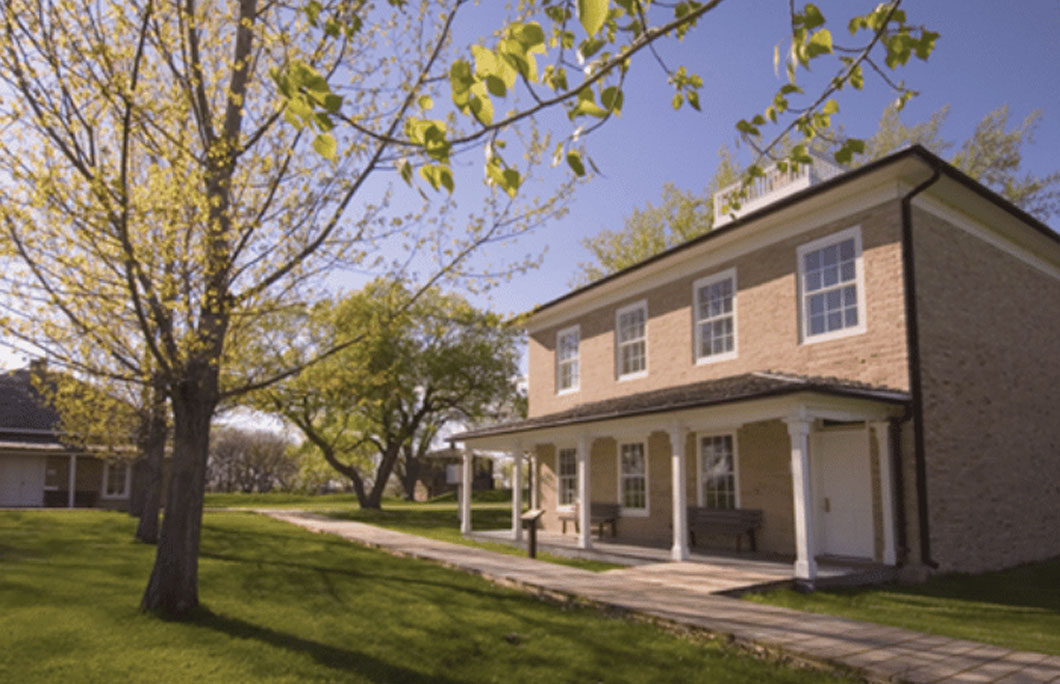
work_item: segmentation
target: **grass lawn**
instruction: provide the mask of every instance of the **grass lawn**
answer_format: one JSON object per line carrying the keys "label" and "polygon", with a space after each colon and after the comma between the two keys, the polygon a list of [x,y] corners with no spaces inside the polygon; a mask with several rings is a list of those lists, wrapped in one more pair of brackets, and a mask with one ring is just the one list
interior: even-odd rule
{"label": "grass lawn", "polygon": [[744,596],[749,600],[813,612],[824,613],[959,638],[989,643],[1013,649],[1033,651],[1060,655],[1060,558],[1007,570],[977,575],[950,575],[937,577],[922,585],[893,585],[855,589],[822,591],[802,595],[790,589]]}
{"label": "grass lawn", "polygon": [[248,513],[214,513],[205,515],[200,568],[200,596],[205,608],[191,620],[171,622],[137,612],[137,605],[153,560],[154,547],[133,542],[134,520],[123,514],[94,511],[0,512],[0,682],[365,682],[413,684],[431,682],[817,682],[827,675],[758,660],[725,646],[679,638],[646,624],[606,616],[592,609],[554,606],[525,594],[491,585],[482,579],[425,562],[395,557]]}
{"label": "grass lawn", "polygon": [[[368,523],[395,530],[448,542],[475,547],[510,555],[526,556],[526,549],[501,543],[481,542],[467,539],[462,536],[459,529],[458,507],[454,504],[441,503],[392,505],[385,504],[383,509],[378,511],[355,509],[327,512],[331,517]],[[472,528],[476,530],[511,529],[511,504],[488,504],[472,504]],[[602,571],[625,566],[600,561],[576,559],[538,552],[537,559],[593,571]]]}
{"label": "grass lawn", "polygon": [[[480,542],[463,538],[459,531],[458,505],[454,495],[444,495],[430,502],[410,502],[400,499],[384,499],[381,511],[360,510],[354,494],[307,495],[279,493],[257,494],[230,493],[207,493],[204,505],[209,508],[285,508],[310,510],[336,518],[369,523],[394,530],[510,555],[526,555],[525,549],[500,543]],[[484,490],[473,494],[472,526],[477,530],[502,529],[511,527],[511,494],[509,490]],[[537,559],[594,571],[603,571],[624,566],[599,561],[575,559],[540,552]]]}

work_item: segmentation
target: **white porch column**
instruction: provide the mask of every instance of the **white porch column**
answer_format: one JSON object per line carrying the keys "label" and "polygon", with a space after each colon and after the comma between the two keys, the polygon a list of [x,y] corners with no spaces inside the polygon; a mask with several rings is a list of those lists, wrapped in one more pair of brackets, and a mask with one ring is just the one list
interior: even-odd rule
{"label": "white porch column", "polygon": [[794,567],[795,578],[812,583],[816,575],[816,564],[815,557],[816,545],[813,515],[813,503],[808,438],[812,424],[807,418],[786,418],[791,444],[794,516],[797,557]]}
{"label": "white porch column", "polygon": [[590,461],[589,457],[592,441],[590,437],[582,435],[578,438],[576,448],[578,503],[578,537],[577,544],[578,548],[587,549],[592,548],[591,531],[591,525],[590,494],[591,490],[590,467]]}
{"label": "white porch column", "polygon": [[889,423],[880,421],[871,424],[875,431],[878,454],[882,525],[883,529],[883,562],[887,565],[894,565],[896,561],[896,541],[893,486],[893,469]]}
{"label": "white porch column", "polygon": [[539,500],[540,496],[540,477],[539,462],[535,451],[529,456],[530,478],[530,508],[539,510],[540,506]]}
{"label": "white porch column", "polygon": [[688,546],[686,460],[686,439],[688,432],[687,428],[675,427],[669,430],[672,458],[673,541],[671,556],[673,561],[687,561],[689,556]]}
{"label": "white porch column", "polygon": [[460,495],[460,512],[461,534],[466,535],[470,534],[472,530],[471,519],[471,507],[473,456],[470,451],[465,451],[463,455],[462,472],[462,479]]}
{"label": "white porch column", "polygon": [[521,541],[522,537],[522,523],[521,519],[522,509],[522,490],[524,485],[522,475],[523,455],[521,446],[517,444],[511,453],[512,461],[512,537],[514,541]]}
{"label": "white porch column", "polygon": [[71,454],[70,459],[68,477],[68,508],[75,508],[76,476],[76,455]]}

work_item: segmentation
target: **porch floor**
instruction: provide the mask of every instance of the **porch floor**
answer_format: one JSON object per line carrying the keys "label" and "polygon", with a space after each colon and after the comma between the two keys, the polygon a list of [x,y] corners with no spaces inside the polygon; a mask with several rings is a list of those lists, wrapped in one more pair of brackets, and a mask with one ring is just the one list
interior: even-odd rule
{"label": "porch floor", "polygon": [[[669,548],[631,543],[623,540],[593,538],[593,548],[588,550],[577,548],[577,536],[539,530],[537,534],[538,551],[559,556],[607,562],[627,566],[607,571],[603,574],[707,594],[737,593],[754,588],[791,583],[793,579],[792,561],[759,554],[691,549],[689,562],[672,562]],[[857,585],[887,581],[893,577],[893,569],[875,564],[818,559],[817,586]],[[527,548],[526,536],[521,542],[512,541],[510,529],[471,531],[470,539]]]}

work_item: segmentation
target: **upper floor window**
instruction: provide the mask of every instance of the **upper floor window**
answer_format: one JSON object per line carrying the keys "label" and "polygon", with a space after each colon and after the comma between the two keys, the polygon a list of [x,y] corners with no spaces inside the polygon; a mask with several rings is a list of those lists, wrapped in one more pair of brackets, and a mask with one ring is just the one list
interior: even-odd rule
{"label": "upper floor window", "polygon": [[636,377],[646,374],[647,370],[646,338],[647,306],[646,301],[642,301],[620,309],[616,313],[616,343],[618,374],[618,378]]}
{"label": "upper floor window", "polygon": [[697,362],[711,362],[734,358],[736,354],[736,312],[735,308],[736,276],[735,269],[730,269],[724,272],[698,280],[694,283],[695,340],[696,358]]}
{"label": "upper floor window", "polygon": [[706,436],[700,437],[699,470],[700,489],[699,494],[699,502],[701,506],[716,509],[733,509],[737,507],[737,492],[734,441],[732,434]]}
{"label": "upper floor window", "polygon": [[109,462],[105,461],[103,471],[103,481],[104,487],[103,498],[126,498],[129,494],[129,488],[131,472],[128,463],[121,461]]}
{"label": "upper floor window", "polygon": [[578,325],[557,332],[556,354],[556,384],[558,393],[578,390],[580,379],[579,354],[580,331]]}
{"label": "upper floor window", "polygon": [[576,499],[577,484],[576,479],[577,474],[576,449],[559,449],[558,454],[558,505],[563,506],[572,506]]}
{"label": "upper floor window", "polygon": [[643,442],[621,444],[619,448],[619,496],[623,513],[647,514],[648,508],[648,480],[645,447]]}
{"label": "upper floor window", "polygon": [[802,336],[804,341],[813,342],[865,332],[865,309],[860,228],[856,226],[801,246],[798,250],[798,264],[801,296]]}

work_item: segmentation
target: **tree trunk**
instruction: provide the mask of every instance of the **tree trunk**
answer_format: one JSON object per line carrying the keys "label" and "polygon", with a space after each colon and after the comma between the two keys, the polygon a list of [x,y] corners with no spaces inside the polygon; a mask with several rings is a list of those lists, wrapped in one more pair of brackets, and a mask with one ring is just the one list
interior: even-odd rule
{"label": "tree trunk", "polygon": [[197,577],[206,464],[208,455],[210,423],[218,400],[217,371],[207,366],[197,373],[189,372],[184,380],[177,385],[171,395],[174,418],[174,448],[166,504],[154,567],[141,604],[142,611],[156,611],[175,616],[185,615],[198,606]]}
{"label": "tree trunk", "polygon": [[145,500],[145,491],[147,474],[146,461],[142,452],[141,455],[132,465],[132,485],[130,493],[130,501],[128,513],[134,517],[140,517],[143,511]]}
{"label": "tree trunk", "polygon": [[387,446],[386,450],[382,453],[375,480],[371,489],[362,508],[380,509],[382,496],[388,481],[391,475],[400,452],[400,446],[396,444],[392,444]]}
{"label": "tree trunk", "polygon": [[143,475],[142,479],[141,506],[136,538],[143,542],[153,544],[158,541],[159,525],[159,512],[161,505],[165,446],[167,438],[167,424],[166,397],[161,388],[154,388],[142,445],[143,457],[138,463],[142,468]]}
{"label": "tree trunk", "polygon": [[415,500],[415,496],[416,486],[421,468],[421,464],[413,448],[412,444],[406,443],[402,449],[402,458],[401,467],[396,469],[397,473],[402,484],[406,500],[411,502]]}

